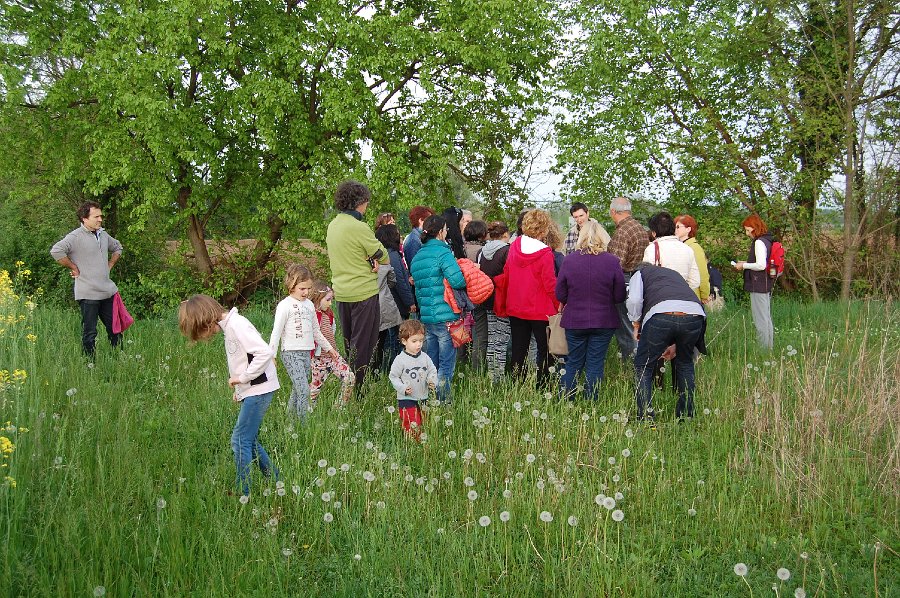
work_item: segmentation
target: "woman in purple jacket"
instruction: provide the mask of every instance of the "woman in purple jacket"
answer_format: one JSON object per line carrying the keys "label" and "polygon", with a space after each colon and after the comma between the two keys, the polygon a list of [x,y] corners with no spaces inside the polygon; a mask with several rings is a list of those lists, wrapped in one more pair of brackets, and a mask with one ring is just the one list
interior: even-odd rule
{"label": "woman in purple jacket", "polygon": [[564,394],[568,398],[574,398],[577,379],[583,369],[586,378],[585,396],[594,400],[603,375],[608,346],[620,323],[616,304],[624,302],[626,295],[624,276],[618,257],[608,253],[601,237],[602,230],[598,223],[590,221],[581,228],[575,251],[566,256],[559,272],[556,289],[557,299],[565,305],[561,325],[565,330],[569,351],[562,380]]}

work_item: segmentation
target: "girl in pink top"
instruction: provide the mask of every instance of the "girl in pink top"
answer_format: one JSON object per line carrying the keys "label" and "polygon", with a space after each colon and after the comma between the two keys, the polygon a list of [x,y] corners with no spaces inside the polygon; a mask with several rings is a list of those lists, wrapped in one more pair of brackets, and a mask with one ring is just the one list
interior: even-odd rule
{"label": "girl in pink top", "polygon": [[262,420],[274,394],[279,387],[272,351],[249,320],[239,314],[236,308],[226,311],[216,300],[206,295],[195,295],[180,304],[179,311],[179,324],[182,334],[193,342],[210,339],[219,332],[223,332],[229,372],[229,385],[234,389],[233,400],[240,404],[240,411],[231,438],[237,472],[236,482],[243,495],[250,495],[250,464],[256,458],[264,476],[278,478],[278,472],[258,439],[258,435]]}

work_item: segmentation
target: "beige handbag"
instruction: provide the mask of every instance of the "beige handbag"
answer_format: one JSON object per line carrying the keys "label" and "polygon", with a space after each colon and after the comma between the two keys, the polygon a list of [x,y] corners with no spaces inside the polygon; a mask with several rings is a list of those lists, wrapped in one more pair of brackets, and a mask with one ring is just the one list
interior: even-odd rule
{"label": "beige handbag", "polygon": [[562,312],[552,315],[548,317],[548,352],[553,355],[560,356],[564,356],[568,355],[568,344],[566,338],[565,329],[561,327],[560,323],[562,315]]}

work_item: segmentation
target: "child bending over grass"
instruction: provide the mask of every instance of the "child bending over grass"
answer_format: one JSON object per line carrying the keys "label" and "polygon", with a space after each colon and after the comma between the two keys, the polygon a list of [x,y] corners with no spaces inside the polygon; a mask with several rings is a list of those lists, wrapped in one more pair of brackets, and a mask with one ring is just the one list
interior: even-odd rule
{"label": "child bending over grass", "polygon": [[250,464],[255,458],[264,476],[278,478],[278,472],[258,439],[261,423],[275,391],[280,387],[277,377],[273,353],[251,322],[239,314],[236,307],[228,311],[210,296],[200,294],[183,301],[179,308],[179,324],[182,334],[192,342],[208,340],[220,331],[224,333],[226,354],[229,371],[229,384],[234,390],[232,399],[240,404],[240,410],[231,438],[237,472],[236,482],[244,496],[250,494]]}

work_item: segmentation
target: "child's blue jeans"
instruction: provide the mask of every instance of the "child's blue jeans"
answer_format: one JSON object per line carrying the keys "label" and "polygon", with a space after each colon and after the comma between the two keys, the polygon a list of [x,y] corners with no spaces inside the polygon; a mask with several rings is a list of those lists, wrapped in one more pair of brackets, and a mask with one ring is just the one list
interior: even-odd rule
{"label": "child's blue jeans", "polygon": [[267,453],[258,440],[258,435],[262,420],[271,402],[274,392],[270,392],[265,394],[245,397],[242,402],[238,418],[231,437],[231,444],[234,454],[237,472],[236,482],[245,496],[250,494],[250,466],[253,460],[257,458],[260,469],[264,476],[268,477],[273,474],[277,479],[278,471],[273,466]]}

